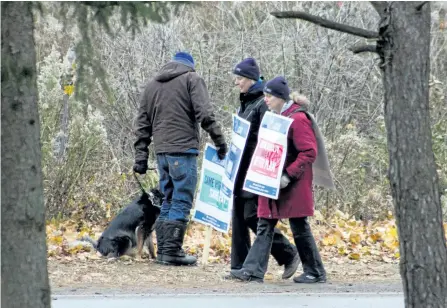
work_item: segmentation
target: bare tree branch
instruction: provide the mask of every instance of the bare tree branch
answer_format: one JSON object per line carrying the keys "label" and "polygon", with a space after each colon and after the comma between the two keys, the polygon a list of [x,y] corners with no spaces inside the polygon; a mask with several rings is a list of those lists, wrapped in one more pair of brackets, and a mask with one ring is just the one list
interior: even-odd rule
{"label": "bare tree branch", "polygon": [[295,18],[305,20],[314,23],[323,27],[354,35],[366,38],[378,38],[379,34],[376,32],[363,29],[331,21],[304,12],[298,11],[283,11],[281,12],[271,12],[271,16],[272,15],[278,18]]}
{"label": "bare tree branch", "polygon": [[379,15],[381,18],[385,11],[388,6],[388,2],[386,1],[370,1],[371,5],[372,5]]}
{"label": "bare tree branch", "polygon": [[102,9],[108,7],[120,6],[118,1],[98,1],[94,2],[86,1],[82,1],[80,3],[85,4],[83,5],[94,7],[98,9]]}
{"label": "bare tree branch", "polygon": [[430,1],[425,1],[416,6],[416,10],[419,11],[421,10],[423,6],[429,2]]}
{"label": "bare tree branch", "polygon": [[364,52],[372,52],[377,53],[377,47],[374,45],[357,45],[359,46],[354,46],[349,48],[349,50],[356,54]]}

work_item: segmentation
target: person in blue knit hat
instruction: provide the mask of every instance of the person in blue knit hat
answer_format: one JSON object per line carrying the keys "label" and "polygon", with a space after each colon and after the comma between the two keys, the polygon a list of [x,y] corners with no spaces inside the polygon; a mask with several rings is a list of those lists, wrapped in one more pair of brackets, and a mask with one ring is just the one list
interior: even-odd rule
{"label": "person in blue knit hat", "polygon": [[[258,221],[257,214],[258,200],[258,196],[242,189],[244,182],[257,142],[257,138],[260,124],[265,113],[268,109],[264,101],[264,93],[263,95],[264,84],[261,78],[259,67],[254,58],[246,58],[236,65],[233,70],[235,77],[235,84],[239,89],[240,93],[238,115],[251,123],[250,129],[235,181],[232,220],[231,270],[236,270],[241,269],[251,246],[249,229],[256,233]],[[288,279],[295,273],[299,264],[299,257],[295,248],[281,232],[279,229],[275,228],[273,242],[271,249],[271,253],[279,265],[284,265],[283,279]],[[232,279],[233,275],[227,275],[226,279]]]}
{"label": "person in blue knit hat", "polygon": [[157,262],[169,265],[191,265],[196,263],[196,257],[187,255],[182,248],[184,238],[197,183],[197,158],[199,151],[199,124],[211,137],[216,147],[219,159],[224,159],[227,151],[227,146],[220,126],[215,117],[206,86],[204,80],[195,71],[195,65],[193,57],[187,52],[177,52],[169,63],[165,64],[154,78],[147,85],[140,99],[140,105],[136,122],[135,161],[133,169],[136,173],[145,174],[148,168],[148,147],[153,140],[158,169],[160,190],[164,196],[160,214],[155,227],[157,239]]}
{"label": "person in blue knit hat", "polygon": [[195,65],[193,57],[188,53],[184,52],[178,52],[174,55],[173,60],[175,62],[181,63],[193,69],[195,69]]}

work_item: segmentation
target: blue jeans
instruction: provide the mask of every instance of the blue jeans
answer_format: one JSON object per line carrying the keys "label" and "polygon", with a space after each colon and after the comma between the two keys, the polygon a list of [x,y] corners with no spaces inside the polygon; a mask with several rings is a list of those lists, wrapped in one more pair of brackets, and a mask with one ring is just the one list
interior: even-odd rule
{"label": "blue jeans", "polygon": [[157,163],[160,180],[160,190],[164,195],[161,211],[158,219],[161,221],[166,220],[174,220],[187,222],[191,210],[197,183],[197,155],[194,154],[176,153],[157,154]]}

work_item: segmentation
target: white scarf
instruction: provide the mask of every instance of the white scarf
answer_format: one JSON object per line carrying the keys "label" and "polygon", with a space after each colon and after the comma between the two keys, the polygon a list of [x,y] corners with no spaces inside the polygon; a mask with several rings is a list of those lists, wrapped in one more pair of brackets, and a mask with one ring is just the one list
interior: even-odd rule
{"label": "white scarf", "polygon": [[[293,100],[290,100],[284,104],[282,108],[280,113],[279,113],[280,115],[284,112],[289,108],[291,107],[294,102]],[[278,114],[277,112],[272,110],[273,113]]]}

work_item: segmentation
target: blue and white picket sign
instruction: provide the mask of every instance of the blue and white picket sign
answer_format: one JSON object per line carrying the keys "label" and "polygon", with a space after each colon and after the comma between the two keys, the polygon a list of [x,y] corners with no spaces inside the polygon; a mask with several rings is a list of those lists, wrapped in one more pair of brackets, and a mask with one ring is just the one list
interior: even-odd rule
{"label": "blue and white picket sign", "polygon": [[192,220],[199,222],[212,227],[216,230],[221,232],[228,233],[230,225],[233,202],[233,192],[235,180],[250,127],[250,123],[236,115],[233,115],[233,125],[231,145],[227,154],[224,160],[219,160],[216,148],[212,145],[207,143],[205,148],[198,190],[196,197],[194,214]]}

